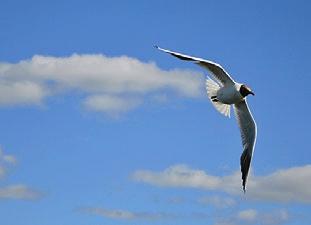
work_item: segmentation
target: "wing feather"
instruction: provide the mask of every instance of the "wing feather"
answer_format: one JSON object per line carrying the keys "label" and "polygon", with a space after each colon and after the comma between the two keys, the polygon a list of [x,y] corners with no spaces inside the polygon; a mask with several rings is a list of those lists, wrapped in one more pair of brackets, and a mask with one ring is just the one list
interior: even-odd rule
{"label": "wing feather", "polygon": [[182,60],[193,61],[200,66],[208,70],[215,79],[223,86],[230,85],[234,84],[234,81],[226,71],[218,64],[214,62],[199,58],[186,55],[176,52],[175,52],[155,46],[158,49],[162,51],[170,54]]}
{"label": "wing feather", "polygon": [[257,132],[257,127],[252,115],[249,109],[246,101],[245,100],[241,102],[234,105],[234,109],[239,127],[240,129],[243,147],[243,152],[240,159],[242,178],[242,183],[244,192],[245,192],[247,179],[251,162],[252,157],[255,145]]}

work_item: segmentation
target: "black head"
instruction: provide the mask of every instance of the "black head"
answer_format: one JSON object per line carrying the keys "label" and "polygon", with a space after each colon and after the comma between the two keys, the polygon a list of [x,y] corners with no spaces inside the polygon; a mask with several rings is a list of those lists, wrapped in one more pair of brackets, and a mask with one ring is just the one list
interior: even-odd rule
{"label": "black head", "polygon": [[254,96],[255,95],[251,90],[250,88],[243,84],[243,86],[242,84],[239,91],[242,96],[245,97],[250,94]]}

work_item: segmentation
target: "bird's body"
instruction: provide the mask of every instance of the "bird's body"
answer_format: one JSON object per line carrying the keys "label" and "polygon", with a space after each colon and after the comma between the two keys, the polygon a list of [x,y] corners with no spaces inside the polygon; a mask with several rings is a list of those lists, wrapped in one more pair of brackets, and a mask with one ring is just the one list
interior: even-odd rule
{"label": "bird's body", "polygon": [[182,60],[192,61],[204,68],[208,70],[215,80],[208,78],[206,81],[206,85],[207,93],[211,101],[211,102],[218,111],[226,116],[230,117],[230,109],[232,104],[233,106],[238,124],[240,129],[243,147],[243,152],[240,158],[240,162],[242,175],[242,186],[245,193],[246,183],[256,140],[257,129],[256,124],[249,109],[245,98],[250,94],[255,95],[246,85],[235,82],[230,76],[219,64],[203,59],[186,55],[168,50],[155,46],[158,49],[174,56]]}
{"label": "bird's body", "polygon": [[222,103],[231,105],[242,101],[244,98],[239,91],[241,84],[234,84],[236,85],[225,86],[220,88],[217,92],[217,99]]}

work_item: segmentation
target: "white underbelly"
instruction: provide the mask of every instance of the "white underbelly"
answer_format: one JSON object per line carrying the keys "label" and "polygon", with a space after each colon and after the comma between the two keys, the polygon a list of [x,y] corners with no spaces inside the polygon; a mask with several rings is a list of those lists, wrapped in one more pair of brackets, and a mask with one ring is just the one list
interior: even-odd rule
{"label": "white underbelly", "polygon": [[243,97],[240,93],[236,88],[237,87],[234,86],[230,87],[224,87],[218,90],[217,95],[217,99],[221,102],[225,104],[234,104],[239,102],[243,100]]}

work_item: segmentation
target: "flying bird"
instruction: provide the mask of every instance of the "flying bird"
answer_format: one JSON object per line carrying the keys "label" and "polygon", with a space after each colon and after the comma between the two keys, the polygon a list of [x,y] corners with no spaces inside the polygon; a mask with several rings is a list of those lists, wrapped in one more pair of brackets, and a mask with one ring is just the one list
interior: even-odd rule
{"label": "flying bird", "polygon": [[242,175],[242,183],[244,194],[246,189],[246,184],[251,162],[256,140],[257,129],[256,124],[250,111],[246,99],[247,95],[255,95],[247,85],[235,82],[228,73],[224,70],[222,66],[214,62],[199,58],[186,55],[168,50],[155,46],[155,48],[172,55],[182,60],[191,61],[208,70],[214,79],[208,78],[206,80],[206,88],[209,99],[215,108],[223,115],[230,117],[230,109],[232,104],[233,106],[236,117],[240,130],[242,140],[243,150],[240,160],[241,171]]}

